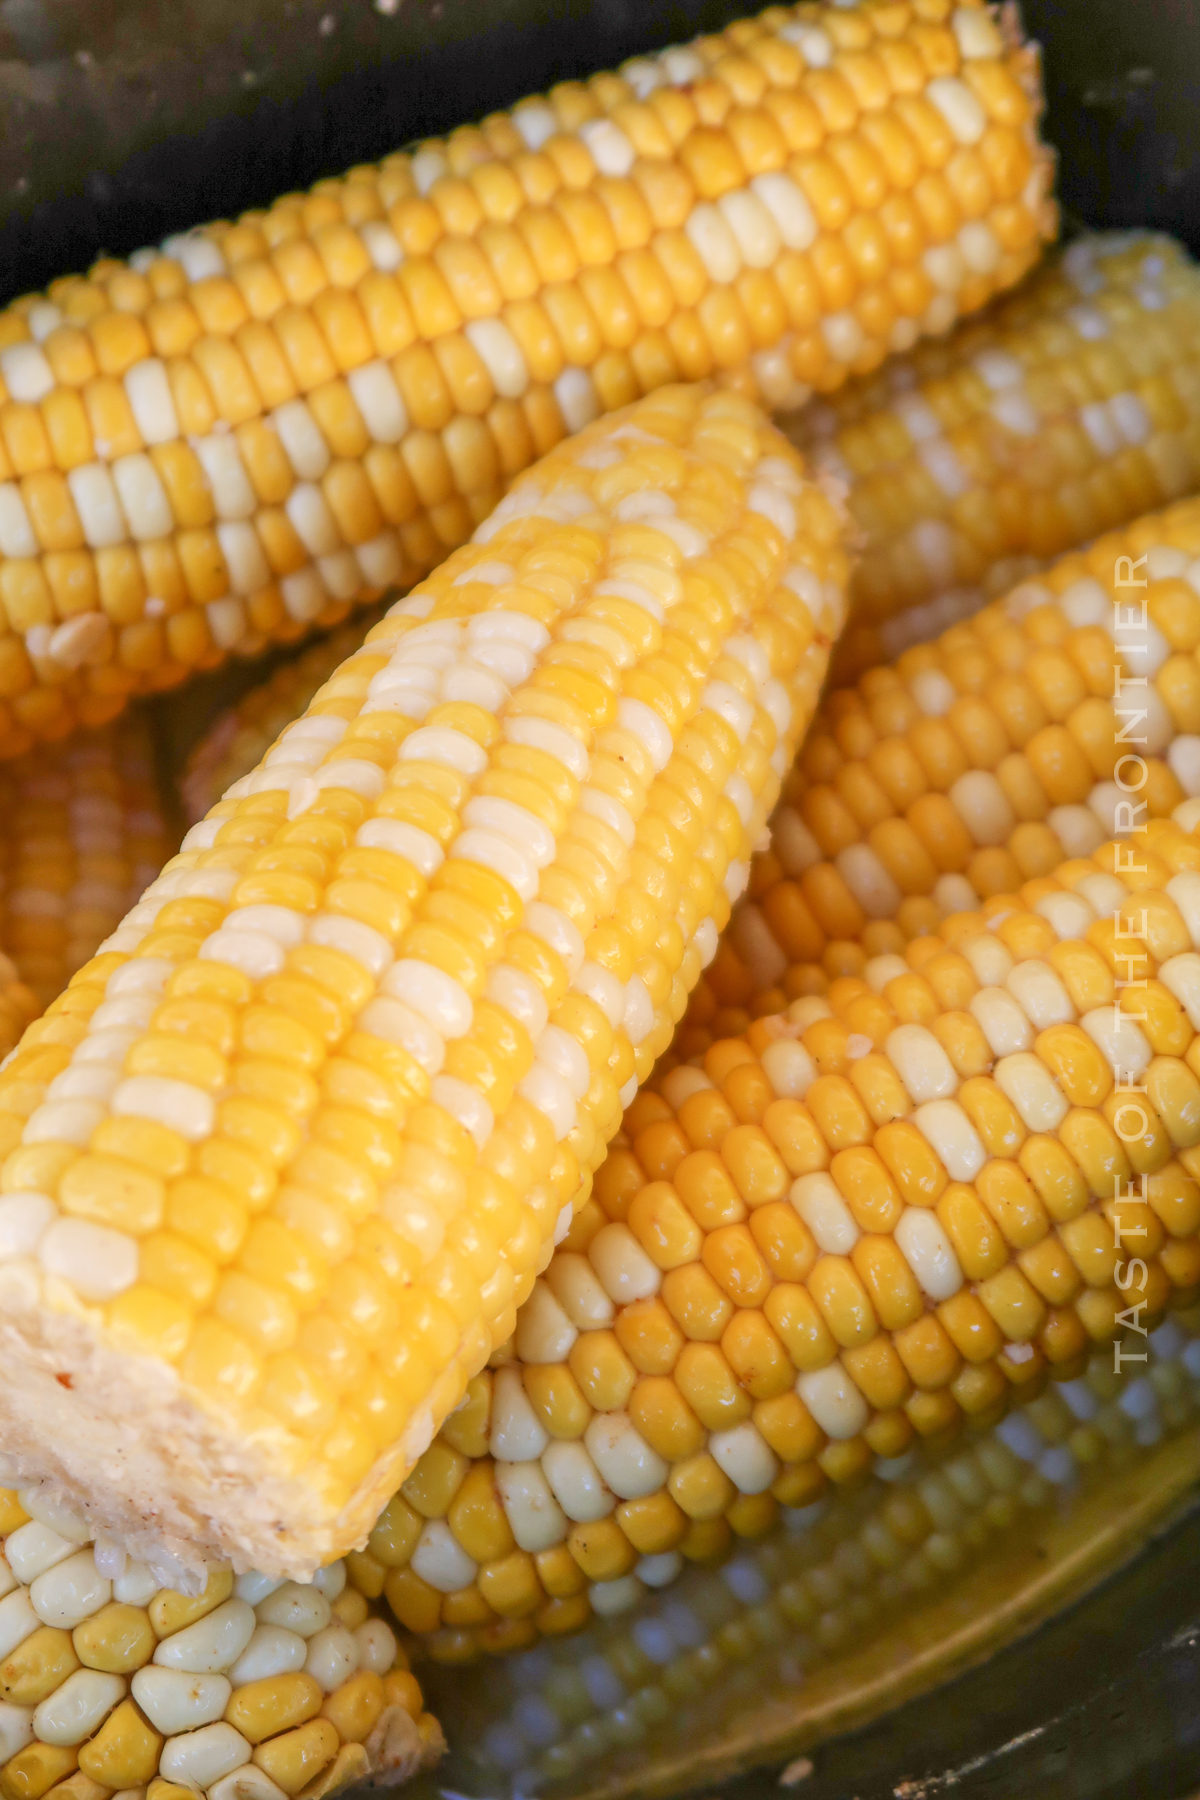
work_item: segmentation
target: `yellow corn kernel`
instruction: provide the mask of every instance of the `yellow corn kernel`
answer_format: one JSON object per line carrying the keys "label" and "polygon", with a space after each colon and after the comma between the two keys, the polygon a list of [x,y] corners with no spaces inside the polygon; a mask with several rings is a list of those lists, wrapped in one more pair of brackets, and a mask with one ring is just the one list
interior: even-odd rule
{"label": "yellow corn kernel", "polygon": [[224,1715],[225,1719],[251,1743],[256,1745],[313,1718],[323,1708],[322,1690],[314,1679],[301,1670],[254,1681],[237,1688],[231,1697]]}
{"label": "yellow corn kernel", "polygon": [[336,1756],[339,1744],[338,1733],[333,1723],[325,1718],[315,1718],[295,1729],[258,1745],[252,1759],[288,1796],[296,1795],[319,1775]]}

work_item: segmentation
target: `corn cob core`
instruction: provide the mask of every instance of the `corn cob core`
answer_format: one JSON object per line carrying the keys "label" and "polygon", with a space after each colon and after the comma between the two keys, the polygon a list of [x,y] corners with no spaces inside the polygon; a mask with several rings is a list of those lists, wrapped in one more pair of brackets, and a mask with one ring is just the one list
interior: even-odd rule
{"label": "corn cob core", "polygon": [[586,1206],[518,1317],[513,1363],[478,1376],[471,1396],[390,1503],[370,1543],[390,1548],[389,1601],[410,1631],[471,1630],[481,1648],[503,1648],[532,1616],[543,1632],[575,1626],[642,1557],[709,1557],[736,1534],[765,1530],[782,1506],[799,1506],[925,1437],[994,1419],[1046,1368],[1072,1376],[1095,1344],[1158,1320],[1169,1301],[1195,1298],[1200,1277],[1200,838],[1159,820],[1136,849],[1116,843],[968,914],[829,990],[710,1048],[702,1067],[678,1066],[633,1103]]}
{"label": "corn cob core", "polygon": [[845,482],[864,548],[851,585],[851,622],[834,659],[835,679],[848,681],[974,612],[1050,559],[1200,486],[1200,276],[1179,246],[1153,233],[1114,233],[1082,237],[1051,259],[1016,295],[940,343],[927,343],[781,424],[804,454]]}
{"label": "corn cob core", "polygon": [[628,1773],[628,1753],[649,1744],[658,1758],[676,1747],[701,1756],[729,1728],[745,1730],[745,1708],[762,1709],[776,1696],[787,1702],[807,1677],[974,1570],[1015,1529],[1025,1535],[1051,1504],[1060,1518],[1074,1503],[1196,1420],[1200,1391],[1200,1319],[1193,1308],[1134,1346],[1148,1360],[1115,1374],[1111,1352],[1090,1358],[1086,1374],[1019,1406],[1002,1425],[946,1456],[908,1455],[853,1493],[784,1513],[785,1528],[744,1546],[718,1570],[695,1568],[662,1593],[644,1586],[633,1606],[565,1641],[491,1663],[464,1683],[456,1673],[432,1671],[432,1690],[454,1694],[460,1717],[446,1785],[501,1795],[537,1792],[558,1781]]}
{"label": "corn cob core", "polygon": [[142,720],[132,719],[18,760],[0,770],[0,816],[5,824],[0,849],[0,946],[42,1007],[55,997],[117,925],[162,867],[168,848],[149,734]]}
{"label": "corn cob core", "polygon": [[383,612],[370,608],[328,637],[322,638],[274,670],[271,676],[222,712],[190,753],[178,786],[189,826],[201,820],[234,782],[251,773],[284,729],[304,712],[320,688],[350,656],[360,649],[368,631],[378,622]]}
{"label": "corn cob core", "polygon": [[793,406],[972,310],[1025,273],[1054,226],[1049,153],[1036,142],[1037,56],[982,6],[929,0],[872,0],[872,4],[784,7],[550,94],[241,218],[204,227],[19,300],[0,317],[0,754],[114,713],[130,693],[169,686],[224,656],[342,619],[349,604],[412,581],[468,537],[512,477],[566,433],[664,383],[719,375],[776,407]]}
{"label": "corn cob core", "polygon": [[275,1574],[306,1573],[361,1537],[513,1322],[637,1087],[667,1043],[736,894],[816,697],[844,606],[840,516],[778,434],[739,396],[672,388],[569,442],[518,484],[472,544],[392,612],[265,759],[186,839],[184,850],[20,1047],[0,1081],[0,1193],[13,1221],[3,1280],[0,1400],[6,1452],[132,1551],[178,1550],[186,1579],[203,1553]]}
{"label": "corn cob core", "polygon": [[203,1593],[191,1599],[171,1590],[143,1563],[131,1562],[110,1544],[93,1543],[81,1517],[26,1490],[0,1489],[0,1795],[5,1800],[103,1800],[110,1792],[134,1790],[149,1800],[180,1800],[203,1793],[210,1800],[315,1800],[357,1781],[393,1785],[436,1762],[445,1745],[390,1627],[347,1582],[344,1563],[330,1565],[309,1588],[252,1574],[236,1580],[228,1567],[210,1571]]}
{"label": "corn cob core", "polygon": [[811,988],[824,958],[832,974],[857,960],[844,947],[861,937],[871,952],[900,948],[899,938],[935,928],[938,918],[1047,874],[1063,859],[1088,854],[1111,832],[1127,835],[1200,790],[1200,502],[1185,501],[1101,538],[956,628],[830,697],[787,782],[767,851],[755,858],[747,899],[738,909],[689,1017],[701,1035],[681,1038],[680,1053],[692,1055],[712,1033],[745,1026],[745,1009],[772,1011]]}

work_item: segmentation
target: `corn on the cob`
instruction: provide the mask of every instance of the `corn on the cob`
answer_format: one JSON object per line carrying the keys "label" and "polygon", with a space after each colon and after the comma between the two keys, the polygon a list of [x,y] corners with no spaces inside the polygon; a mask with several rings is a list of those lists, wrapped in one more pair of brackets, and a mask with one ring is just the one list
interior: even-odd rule
{"label": "corn on the cob", "polygon": [[435,1763],[445,1746],[391,1628],[346,1581],[345,1564],[333,1563],[308,1587],[214,1568],[201,1595],[190,1599],[163,1586],[149,1568],[96,1541],[80,1516],[25,1490],[0,1489],[0,1795],[5,1800],[101,1800],[115,1791],[160,1800],[287,1800],[301,1793],[313,1800],[363,1780],[392,1785]]}
{"label": "corn on the cob", "polygon": [[251,772],[284,729],[303,713],[321,686],[356,651],[383,613],[374,608],[365,610],[342,629],[318,641],[276,669],[267,680],[249,692],[223,712],[191,751],[178,785],[188,825],[198,823],[233,783]]}
{"label": "corn on the cob", "polygon": [[1023,274],[1054,227],[1049,154],[1036,141],[1037,56],[983,6],[942,0],[867,0],[783,8],[540,98],[240,219],[208,226],[18,301],[0,319],[0,705],[0,753],[115,713],[128,693],[169,686],[220,657],[341,619],[349,604],[421,575],[492,509],[506,481],[567,432],[661,384],[715,374],[786,407],[969,313]]}
{"label": "corn on the cob", "polygon": [[1133,1461],[1195,1421],[1200,1405],[1200,1319],[1194,1309],[1164,1324],[1149,1342],[1146,1362],[1118,1377],[1110,1356],[1094,1356],[1084,1376],[1019,1407],[1004,1424],[948,1457],[907,1456],[857,1492],[784,1515],[784,1529],[741,1549],[718,1570],[693,1569],[661,1595],[639,1579],[623,1585],[642,1589],[631,1608],[565,1641],[490,1663],[469,1677],[431,1670],[429,1687],[454,1702],[457,1727],[443,1781],[461,1792],[500,1795],[544,1792],[548,1784],[628,1773],[628,1753],[706,1752],[745,1708],[792,1700],[805,1679],[971,1571],[1016,1526],[1024,1535],[1051,1503],[1060,1519]]}
{"label": "corn on the cob", "polygon": [[168,834],[157,789],[150,736],[142,720],[132,719],[61,745],[52,746],[0,768],[0,946],[42,1007],[53,999],[114,929],[160,870],[168,852]]}
{"label": "corn on the cob", "polygon": [[452,1420],[385,1511],[370,1542],[397,1614],[411,1631],[467,1630],[481,1647],[500,1648],[531,1618],[548,1632],[582,1623],[601,1584],[627,1576],[641,1557],[706,1557],[736,1534],[765,1530],[783,1505],[799,1506],[925,1437],[995,1418],[1045,1369],[1076,1374],[1092,1345],[1159,1319],[1168,1301],[1200,1289],[1200,837],[1158,820],[1135,855],[1117,842],[944,927],[831,989],[710,1048],[702,1068],[678,1066],[626,1111],[624,1140],[598,1172],[593,1195],[518,1318],[514,1362],[477,1377],[469,1406]]}
{"label": "corn on the cob", "polygon": [[739,396],[675,387],[581,433],[520,482],[473,542],[392,612],[264,761],[186,837],[184,850],[19,1048],[0,1079],[0,1196],[12,1219],[1,1261],[4,1450],[134,1552],[178,1549],[185,1580],[205,1553],[278,1574],[310,1570],[361,1536],[512,1324],[641,1079],[666,1045],[728,910],[812,708],[845,605],[839,514],[780,436]]}
{"label": "corn on the cob", "polygon": [[1125,835],[1200,791],[1200,502],[1186,501],[1100,539],[927,646],[917,647],[829,698],[786,785],[768,850],[756,858],[746,901],[738,909],[689,1016],[700,1032],[680,1037],[679,1054],[693,1055],[712,1035],[745,1028],[745,1011],[768,1012],[826,984],[821,973],[860,972],[860,954],[844,947],[860,938],[867,955],[894,949],[949,914],[1050,872],[1062,858],[1086,855],[1110,832]]}
{"label": "corn on the cob", "polygon": [[845,482],[864,548],[851,585],[851,622],[834,658],[835,679],[847,681],[974,612],[1050,559],[1200,486],[1200,275],[1177,244],[1149,233],[1112,233],[1079,238],[1009,300],[942,343],[917,346],[910,357],[893,359],[878,376],[851,383],[829,402],[814,402],[781,426],[802,450]]}

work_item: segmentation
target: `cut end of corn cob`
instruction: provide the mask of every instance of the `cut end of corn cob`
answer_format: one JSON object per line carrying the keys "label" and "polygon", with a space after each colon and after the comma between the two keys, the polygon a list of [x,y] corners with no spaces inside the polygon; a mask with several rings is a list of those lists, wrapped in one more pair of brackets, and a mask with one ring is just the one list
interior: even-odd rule
{"label": "cut end of corn cob", "polygon": [[383,612],[372,608],[338,631],[312,645],[273,671],[269,679],[249,691],[219,716],[189,755],[179,786],[188,825],[198,823],[234,782],[251,773],[285,728],[302,714],[318,691],[343,662],[359,650],[366,635],[379,620]]}
{"label": "cut end of corn cob", "polygon": [[1200,503],[1190,499],[1100,538],[968,621],[830,697],[787,782],[767,852],[756,858],[747,894],[696,999],[689,1024],[707,1037],[683,1036],[679,1053],[689,1056],[707,1040],[824,987],[840,973],[861,973],[862,954],[894,950],[950,915],[1051,873],[1063,859],[1089,855],[1110,834],[1130,839],[1200,789]]}
{"label": "cut end of corn cob", "polygon": [[0,1202],[12,1217],[0,1266],[0,1407],[5,1451],[21,1470],[134,1554],[175,1553],[190,1580],[206,1555],[275,1574],[305,1574],[365,1537],[380,1510],[494,1351],[586,1194],[623,1109],[666,1046],[727,915],[812,710],[845,606],[841,515],[783,439],[740,396],[672,387],[564,445],[515,487],[469,545],[388,616],[262,762],[186,837],[184,849],[21,1046],[0,1080]]}
{"label": "cut end of corn cob", "polygon": [[56,997],[114,929],[160,870],[168,852],[168,833],[157,788],[151,739],[142,720],[131,719],[0,767],[0,947],[43,1007]]}
{"label": "cut end of corn cob", "polygon": [[1195,1303],[1200,1285],[1200,837],[1189,833],[1199,803],[1178,822],[1157,821],[1135,847],[1116,841],[945,925],[830,989],[711,1047],[700,1066],[678,1066],[634,1102],[585,1209],[519,1315],[511,1361],[478,1376],[470,1397],[389,1505],[369,1542],[398,1618],[449,1654],[519,1647],[617,1602],[644,1565],[649,1582],[766,1530],[780,1514],[903,1454],[916,1441],[994,1422],[1046,1372],[1073,1379],[1097,1344],[1156,1327],[1168,1306]]}
{"label": "cut end of corn cob", "polygon": [[235,1580],[229,1567],[212,1569],[202,1592],[190,1598],[165,1586],[160,1574],[91,1536],[82,1517],[28,1490],[0,1489],[0,1794],[7,1800],[98,1800],[114,1791],[167,1800],[203,1795],[213,1800],[320,1800],[352,1784],[396,1785],[437,1762],[445,1746],[391,1628],[348,1583],[344,1563],[333,1563],[307,1588],[252,1573]]}
{"label": "cut end of corn cob", "polygon": [[794,406],[950,325],[1023,276],[1055,229],[1050,153],[1036,139],[1041,100],[1036,53],[986,6],[939,0],[775,7],[717,33],[551,92],[235,221],[211,224],[16,301],[0,318],[0,755],[115,715],[130,694],[168,687],[224,658],[340,621],[350,605],[417,579],[490,512],[507,482],[562,436],[664,384],[715,376],[778,408]]}
{"label": "cut end of corn cob", "polygon": [[1056,254],[1010,299],[940,343],[928,343],[781,424],[812,462],[844,481],[864,549],[851,583],[851,621],[834,657],[834,678],[845,682],[954,624],[1070,548],[1196,489],[1200,479],[1200,275],[1180,246],[1156,233],[1087,234]]}

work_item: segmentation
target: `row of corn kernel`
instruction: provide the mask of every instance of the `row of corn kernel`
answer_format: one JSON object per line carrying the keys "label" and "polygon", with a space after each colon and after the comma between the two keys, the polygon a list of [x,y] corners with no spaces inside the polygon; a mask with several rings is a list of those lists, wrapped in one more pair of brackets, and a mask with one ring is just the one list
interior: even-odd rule
{"label": "row of corn kernel", "polygon": [[[64,1345],[73,1388],[38,1394],[18,1351],[0,1392],[8,1450],[98,1507],[105,1530],[163,1536],[289,1573],[313,1566],[363,1531],[512,1322],[628,1100],[667,1042],[726,913],[814,702],[839,618],[845,570],[836,511],[762,416],[736,395],[671,389],[568,443],[515,488],[483,533],[390,615],[263,762],[217,807],[0,1078],[0,1121],[10,1132],[2,1174],[22,1259],[10,1270],[14,1309],[50,1320],[63,1290],[89,1303],[91,1327],[122,1373],[105,1388]],[[146,1380],[154,1358],[179,1372],[168,1405],[218,1441],[226,1483],[243,1466],[242,1497],[195,1495],[203,1477],[163,1454]],[[141,1390],[128,1493],[92,1468],[70,1420],[104,1413],[122,1380]]]}
{"label": "row of corn kernel", "polygon": [[379,609],[366,609],[342,629],[324,637],[280,665],[272,674],[226,709],[190,752],[177,785],[188,825],[199,822],[235,782],[253,771],[286,727],[305,711],[320,688],[362,644],[366,635],[383,616]]}
{"label": "row of corn kernel", "polygon": [[[1194,1310],[1126,1348],[1147,1358],[1114,1375],[1111,1354],[1093,1357],[1084,1377],[1051,1389],[973,1445],[941,1459],[907,1457],[875,1482],[832,1503],[785,1514],[785,1526],[716,1570],[693,1570],[672,1589],[659,1595],[645,1584],[635,1605],[612,1621],[597,1620],[575,1638],[487,1664],[467,1677],[431,1669],[429,1686],[453,1698],[460,1725],[443,1778],[463,1792],[528,1793],[560,1780],[617,1773],[622,1752],[704,1751],[747,1709],[795,1699],[797,1687],[890,1621],[903,1620],[965,1573],[977,1571],[1003,1533],[1037,1531],[1036,1513],[1053,1500],[1058,1517],[1070,1519],[1073,1503],[1194,1422],[1200,1402],[1200,1320]],[[445,1642],[446,1662],[465,1647]]]}
{"label": "row of corn kernel", "polygon": [[334,1563],[308,1588],[252,1574],[235,1580],[229,1569],[210,1571],[203,1593],[189,1598],[166,1587],[148,1567],[92,1540],[82,1518],[28,1490],[0,1489],[0,1792],[6,1800],[97,1800],[110,1792],[134,1790],[160,1800],[203,1794],[211,1800],[283,1800],[302,1791],[315,1798],[374,1775],[395,1783],[436,1761],[445,1745],[390,1627],[347,1582],[344,1564]]}
{"label": "row of corn kernel", "polygon": [[0,946],[42,1006],[52,1000],[116,927],[162,867],[168,847],[148,731],[142,721],[134,720],[38,752],[0,769]]}
{"label": "row of corn kernel", "polygon": [[790,407],[970,312],[1025,273],[1054,226],[1049,153],[1037,142],[1037,56],[981,5],[935,0],[859,4],[784,7],[551,94],[242,218],[205,227],[15,302],[0,320],[0,754],[115,712],[129,693],[170,686],[228,653],[339,620],[349,604],[415,578],[468,536],[512,477],[567,432],[663,383],[714,375]]}
{"label": "row of corn kernel", "polygon": [[794,443],[846,484],[865,548],[851,588],[851,623],[835,658],[835,676],[845,682],[970,615],[1052,557],[1194,489],[1200,481],[1200,370],[1196,350],[1200,289],[1195,269],[1171,241],[1142,232],[1081,237],[1047,263],[1015,297],[962,327],[944,343],[928,343],[783,423]]}
{"label": "row of corn kernel", "polygon": [[[626,1111],[627,1145],[610,1151],[587,1206],[518,1317],[514,1361],[479,1379],[471,1408],[451,1421],[384,1514],[399,1564],[388,1591],[409,1630],[492,1625],[500,1639],[514,1618],[580,1618],[596,1583],[623,1578],[643,1555],[707,1556],[734,1532],[759,1530],[777,1513],[927,1436],[995,1416],[1048,1366],[1065,1375],[1118,1329],[1127,1301],[1115,1277],[1141,1270],[1139,1321],[1200,1284],[1200,954],[1200,841],[1161,821],[1138,853],[1146,872],[1121,876],[1120,844],[913,943],[906,955],[874,958],[865,973],[709,1049],[702,1068],[677,1067]],[[1137,1229],[1139,1262],[1128,1267],[1121,1234]],[[551,1588],[535,1557],[557,1552]]]}
{"label": "row of corn kernel", "polygon": [[1184,501],[1063,559],[978,615],[830,698],[786,785],[768,852],[756,859],[749,895],[731,925],[692,1018],[707,1034],[743,1024],[729,1007],[770,1011],[809,990],[827,947],[862,938],[877,952],[898,947],[892,922],[908,937],[934,928],[937,918],[1051,872],[1062,858],[1086,855],[1113,830],[1123,836],[1200,791],[1200,502]]}

